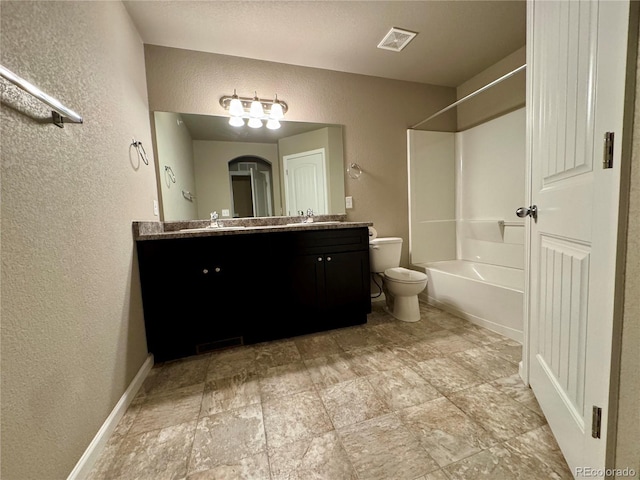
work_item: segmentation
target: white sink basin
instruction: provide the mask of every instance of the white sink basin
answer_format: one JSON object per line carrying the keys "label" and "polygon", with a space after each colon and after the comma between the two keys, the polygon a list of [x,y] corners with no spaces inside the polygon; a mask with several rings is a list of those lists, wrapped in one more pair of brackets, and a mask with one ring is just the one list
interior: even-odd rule
{"label": "white sink basin", "polygon": [[336,221],[318,221],[316,222],[310,222],[308,223],[304,222],[290,223],[286,225],[288,226],[304,226],[323,225],[338,224],[342,222]]}
{"label": "white sink basin", "polygon": [[210,232],[221,231],[240,230],[245,229],[245,226],[228,226],[226,227],[207,227],[197,228],[185,229],[181,229],[180,232]]}

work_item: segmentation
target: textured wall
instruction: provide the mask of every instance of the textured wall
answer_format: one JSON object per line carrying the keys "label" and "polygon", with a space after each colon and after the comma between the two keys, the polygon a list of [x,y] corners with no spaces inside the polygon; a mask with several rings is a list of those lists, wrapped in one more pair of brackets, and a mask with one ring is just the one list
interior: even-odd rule
{"label": "textured wall", "polygon": [[[630,184],[625,285],[625,292],[622,337],[619,402],[616,455],[615,464],[616,468],[634,468],[636,472],[635,478],[640,478],[640,408],[637,403],[640,398],[640,286],[640,44],[639,42],[636,64],[635,106]],[[636,6],[636,15],[640,8]]]}
{"label": "textured wall", "polygon": [[[289,105],[286,120],[339,124],[344,125],[345,165],[356,161],[362,168],[363,174],[355,181],[344,173],[346,195],[353,196],[353,209],[346,211],[349,221],[373,221],[380,236],[402,236],[405,240],[402,262],[408,264],[407,152],[406,129],[422,120],[455,100],[455,89],[337,72],[157,46],[145,45],[145,50],[150,110],[222,115],[226,113],[218,103],[220,96],[232,94],[234,87],[240,96],[250,96],[255,90],[261,97],[270,97],[275,94]],[[453,131],[455,127],[455,111],[429,122],[429,129]]]}
{"label": "textured wall", "polygon": [[152,156],[142,44],[121,2],[1,2],[1,64],[16,72],[85,117],[83,125],[67,125],[64,130],[39,120],[48,116],[48,108],[1,80],[2,188],[1,216],[2,304],[1,346],[2,354],[2,451],[0,476],[3,480],[50,479],[66,478],[144,361],[147,355],[131,220],[153,220],[152,202],[156,195],[154,164],[143,165],[129,146],[135,136]]}

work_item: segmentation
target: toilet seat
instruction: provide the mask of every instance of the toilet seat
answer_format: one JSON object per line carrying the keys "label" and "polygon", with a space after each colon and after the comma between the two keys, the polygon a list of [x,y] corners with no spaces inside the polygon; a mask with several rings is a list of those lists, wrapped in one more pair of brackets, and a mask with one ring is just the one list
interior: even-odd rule
{"label": "toilet seat", "polygon": [[404,283],[411,284],[423,282],[427,279],[427,275],[425,273],[416,271],[401,267],[395,267],[384,270],[384,276],[392,281],[400,283]]}

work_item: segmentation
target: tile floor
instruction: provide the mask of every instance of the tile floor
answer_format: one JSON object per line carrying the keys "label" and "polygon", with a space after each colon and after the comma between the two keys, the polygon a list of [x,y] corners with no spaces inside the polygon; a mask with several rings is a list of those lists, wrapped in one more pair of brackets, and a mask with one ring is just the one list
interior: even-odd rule
{"label": "tile floor", "polygon": [[156,365],[115,431],[89,479],[121,479],[338,480],[571,479],[571,475],[531,391],[522,384],[516,372],[522,349],[516,342],[421,303],[422,321],[413,324],[398,322],[383,311],[381,302],[376,302],[366,325],[243,347]]}

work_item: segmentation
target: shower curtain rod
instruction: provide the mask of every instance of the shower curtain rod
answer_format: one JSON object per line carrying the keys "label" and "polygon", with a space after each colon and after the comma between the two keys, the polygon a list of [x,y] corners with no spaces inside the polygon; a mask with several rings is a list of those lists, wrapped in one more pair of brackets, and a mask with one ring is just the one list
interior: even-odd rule
{"label": "shower curtain rod", "polygon": [[441,114],[445,112],[482,92],[507,79],[526,68],[526,64],[523,65],[504,75],[484,86],[446,107],[440,110],[424,120],[410,127],[410,129],[414,129]]}

